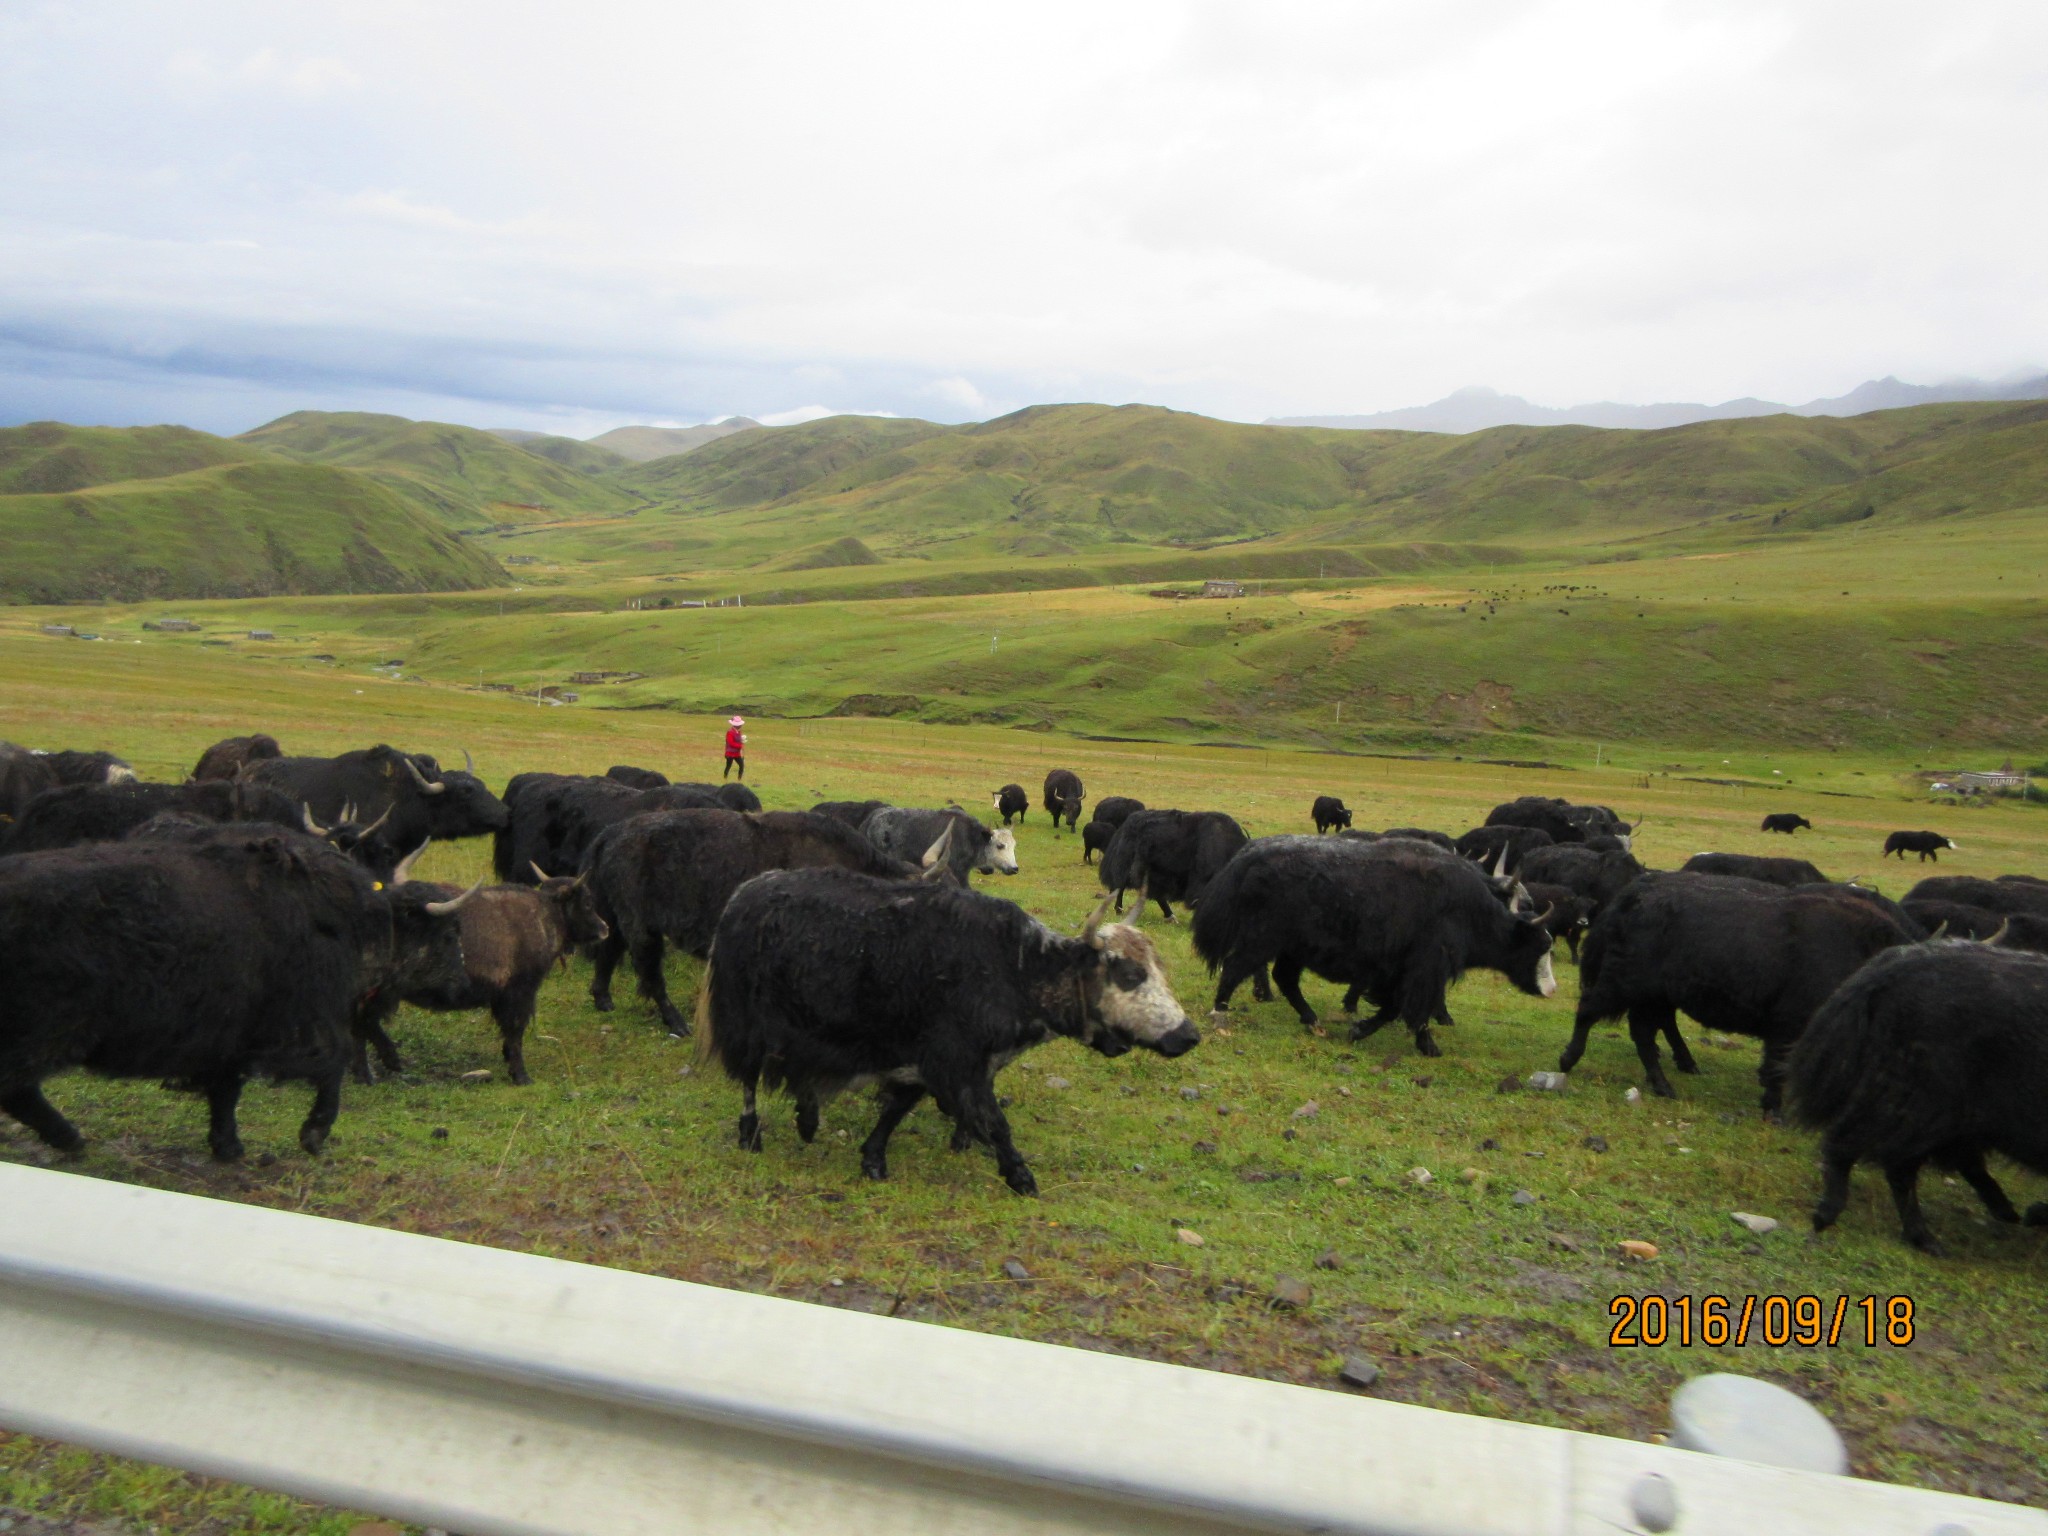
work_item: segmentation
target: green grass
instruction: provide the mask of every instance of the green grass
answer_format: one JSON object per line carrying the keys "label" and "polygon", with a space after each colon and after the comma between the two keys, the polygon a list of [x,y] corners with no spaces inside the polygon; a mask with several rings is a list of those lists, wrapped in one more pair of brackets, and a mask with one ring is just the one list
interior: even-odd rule
{"label": "green grass", "polygon": [[[581,964],[549,983],[529,1050],[535,1086],[463,1082],[462,1073],[499,1064],[485,1017],[402,1013],[394,1029],[412,1064],[402,1078],[351,1091],[329,1155],[309,1161],[294,1150],[303,1090],[252,1089],[245,1127],[253,1162],[226,1170],[205,1161],[200,1107],[149,1084],[60,1079],[51,1092],[92,1138],[80,1172],[810,1300],[1327,1387],[1343,1354],[1365,1350],[1385,1366],[1381,1396],[1640,1438],[1659,1429],[1669,1390],[1695,1372],[1731,1368],[1785,1382],[1815,1400],[1847,1434],[1858,1473],[2040,1503],[2048,1500],[2039,1387],[2048,1369],[2048,1234],[1989,1226],[1969,1192],[1930,1175],[1925,1197],[1952,1257],[1934,1261],[1903,1246],[1879,1180],[1864,1172],[1842,1226],[1817,1243],[1803,1231],[1815,1179],[1810,1137],[1758,1120],[1753,1047],[1708,1045],[1677,1101],[1624,1102],[1638,1070],[1622,1032],[1604,1029],[1564,1095],[1496,1092],[1503,1077],[1555,1065],[1576,990],[1567,964],[1556,999],[1532,1000],[1481,974],[1456,988],[1443,1059],[1424,1062],[1389,1034],[1358,1046],[1304,1034],[1281,1005],[1248,1006],[1186,1058],[1100,1060],[1065,1042],[1031,1053],[1002,1077],[1018,1139],[1045,1189],[1038,1202],[1011,1197],[982,1156],[952,1156],[929,1108],[907,1121],[884,1185],[860,1180],[853,1148],[867,1128],[864,1099],[833,1104],[818,1144],[802,1148],[778,1104],[759,1157],[732,1146],[737,1094],[622,989],[618,1013],[591,1011]],[[1618,766],[1522,770],[1482,763],[1085,741],[997,728],[858,719],[750,721],[752,781],[771,807],[853,795],[974,806],[1006,779],[1035,787],[1052,765],[1075,767],[1092,793],[1233,810],[1254,833],[1303,829],[1313,793],[1341,793],[1365,825],[1466,826],[1515,793],[1558,792],[1647,815],[1641,851],[1665,868],[1703,848],[1800,854],[1838,875],[1873,874],[1895,895],[1920,872],[1876,865],[1883,832],[1930,819],[1905,793],[1906,759],[1762,749],[1658,773],[1642,743]],[[105,743],[156,776],[177,776],[219,735],[262,726],[302,752],[388,739],[449,755],[468,745],[493,783],[523,768],[646,763],[683,778],[709,776],[720,720],[668,711],[553,709],[431,684],[374,681],[357,670],[264,665],[190,648],[89,646],[0,632],[0,736],[44,745]],[[1912,1349],[1609,1350],[1608,1297],[1653,1289],[1673,1294],[1911,1294],[1922,1330]],[[1097,894],[1072,838],[1053,836],[1041,813],[1021,833],[1021,875],[980,883],[1058,925],[1077,925]],[[2021,806],[1943,812],[1963,848],[1942,870],[2048,874],[2048,820]],[[1180,927],[1151,924],[1186,1007],[1204,1020],[1209,987]],[[480,843],[434,849],[426,875],[472,879],[488,858]],[[1791,803],[1819,824],[1792,844],[1756,831],[1761,813]],[[201,1523],[169,1486],[134,1510],[167,1530]],[[1282,1273],[1313,1283],[1307,1310],[1274,1311],[1265,1298]],[[42,1164],[47,1155],[13,1125],[0,1126],[0,1156]],[[1781,1230],[1756,1239],[1730,1221],[1736,1209],[1777,1216]],[[1658,1244],[1653,1264],[1623,1262],[1614,1245],[1630,1237]],[[222,1513],[210,1529],[265,1530],[256,1514]],[[2048,1198],[2042,1179],[2009,1177],[2016,1201]],[[148,1488],[125,1464],[93,1457],[103,1477]],[[700,968],[673,960],[670,985],[686,998]],[[1311,982],[1310,1000],[1334,1014],[1337,989]],[[1001,1279],[1011,1257],[1032,1271],[1029,1287]],[[1762,781],[1762,788],[1698,783],[1708,775]]]}

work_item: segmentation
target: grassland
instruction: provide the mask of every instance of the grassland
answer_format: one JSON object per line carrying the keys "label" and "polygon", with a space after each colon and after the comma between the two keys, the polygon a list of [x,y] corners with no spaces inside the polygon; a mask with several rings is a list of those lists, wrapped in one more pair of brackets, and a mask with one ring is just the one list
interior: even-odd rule
{"label": "grassland", "polygon": [[[351,1092],[330,1154],[314,1162],[293,1149],[302,1091],[255,1089],[248,1100],[249,1165],[224,1170],[205,1161],[198,1107],[151,1085],[64,1079],[52,1091],[93,1139],[74,1171],[960,1326],[1331,1387],[1342,1355],[1365,1351],[1386,1368],[1377,1393],[1402,1400],[1638,1437],[1657,1430],[1668,1391],[1695,1372],[1732,1368],[1785,1382],[1820,1404],[1847,1434],[1859,1474],[2048,1503],[2040,1384],[2048,1370],[2048,1234],[1991,1227],[1967,1190],[1930,1177],[1928,1206],[1953,1255],[1934,1261],[1901,1245],[1879,1180],[1862,1176],[1841,1228],[1815,1242],[1803,1230],[1815,1178],[1809,1137],[1759,1122],[1751,1046],[1715,1041],[1676,1102],[1625,1102],[1638,1070],[1622,1034],[1604,1030],[1563,1095],[1498,1091],[1503,1078],[1554,1065],[1576,989],[1566,965],[1558,998],[1537,1002],[1479,975],[1455,990],[1444,1059],[1425,1062],[1385,1035],[1360,1047],[1303,1033],[1280,1004],[1249,1006],[1185,1059],[1103,1061],[1061,1042],[1023,1059],[1001,1081],[1044,1198],[1011,1197],[983,1157],[948,1155],[943,1125],[926,1109],[907,1121],[887,1184],[858,1179],[864,1101],[834,1104],[818,1144],[802,1148],[779,1112],[758,1158],[733,1147],[734,1091],[632,1002],[596,1015],[580,965],[549,984],[529,1051],[534,1087],[462,1079],[499,1063],[485,1018],[402,1013],[394,1031],[411,1058],[403,1077]],[[1818,825],[1795,849],[1836,874],[1872,874],[1895,893],[1916,874],[1876,864],[1882,834],[1896,825],[1944,825],[1964,846],[1943,869],[2048,874],[2048,819],[2022,806],[1929,810],[1885,754],[1758,747],[1670,764],[1639,743],[1617,765],[1574,748],[1557,768],[1090,740],[987,726],[837,718],[750,722],[752,781],[771,807],[874,793],[907,803],[978,803],[999,784],[1071,765],[1095,794],[1233,810],[1254,833],[1303,829],[1313,793],[1341,793],[1365,824],[1470,825],[1496,800],[1531,791],[1605,801],[1647,818],[1641,849],[1665,867],[1701,848],[1793,852],[1755,830],[1764,809],[1803,809]],[[89,645],[0,631],[0,737],[117,747],[153,776],[179,775],[213,738],[260,725],[308,752],[389,739],[452,756],[467,745],[493,782],[533,766],[595,770],[627,760],[701,778],[716,759],[719,721],[677,711],[554,709],[432,682],[388,681],[351,666],[275,665],[192,647]],[[1911,1348],[1613,1350],[1606,1345],[1610,1295],[1911,1294],[1921,1326]],[[341,1529],[340,1518],[21,1440],[0,1448],[0,1501],[114,1513],[177,1530]],[[1041,814],[1021,834],[1022,874],[986,884],[1055,924],[1078,924],[1096,895],[1072,838],[1053,836]],[[1206,981],[1179,926],[1154,926],[1184,1003],[1205,1018]],[[485,868],[482,843],[434,849],[428,874],[467,879]],[[1267,1298],[1282,1273],[1313,1283],[1305,1310],[1274,1309]],[[46,1164],[46,1153],[12,1124],[0,1125],[0,1157]],[[1785,1226],[1758,1239],[1730,1221],[1733,1210],[1775,1215]],[[2041,1179],[2017,1173],[2009,1183],[2020,1202],[2048,1197]],[[1650,1265],[1617,1257],[1627,1237],[1659,1245]],[[670,984],[687,997],[699,967],[677,959]],[[1335,1014],[1336,989],[1311,983],[1310,999]],[[1029,1268],[1028,1285],[1002,1278],[1007,1258]]]}

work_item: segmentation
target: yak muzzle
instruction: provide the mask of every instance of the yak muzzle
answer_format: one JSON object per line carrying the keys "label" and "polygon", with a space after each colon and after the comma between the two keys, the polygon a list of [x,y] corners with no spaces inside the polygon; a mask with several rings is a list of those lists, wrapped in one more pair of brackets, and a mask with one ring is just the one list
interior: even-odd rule
{"label": "yak muzzle", "polygon": [[1199,1033],[1190,1020],[1184,1018],[1173,1030],[1156,1041],[1150,1043],[1153,1049],[1163,1056],[1170,1058],[1182,1055],[1200,1043]]}

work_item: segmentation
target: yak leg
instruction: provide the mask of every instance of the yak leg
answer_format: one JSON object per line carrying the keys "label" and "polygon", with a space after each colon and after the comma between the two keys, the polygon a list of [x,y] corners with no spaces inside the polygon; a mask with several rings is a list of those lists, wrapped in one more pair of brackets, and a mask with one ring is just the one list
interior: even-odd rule
{"label": "yak leg", "polygon": [[75,1153],[83,1147],[83,1137],[73,1124],[46,1099],[39,1085],[31,1084],[0,1096],[0,1108],[28,1128],[44,1143],[63,1153]]}
{"label": "yak leg", "polygon": [[1254,972],[1252,978],[1254,1000],[1261,1002],[1272,1002],[1273,994],[1268,967],[1262,964]]}
{"label": "yak leg", "polygon": [[1658,1036],[1675,1030],[1675,1010],[1666,1004],[1648,1004],[1631,1007],[1628,1014],[1630,1032],[1643,1067],[1646,1081],[1652,1092],[1662,1097],[1676,1098],[1675,1090],[1664,1073],[1658,1042]]}
{"label": "yak leg", "polygon": [[924,1097],[928,1089],[922,1082],[891,1082],[884,1083],[879,1095],[880,1111],[876,1124],[860,1148],[862,1173],[872,1179],[881,1180],[887,1177],[887,1144],[897,1126]]}
{"label": "yak leg", "polygon": [[299,1142],[307,1154],[316,1155],[323,1149],[339,1113],[344,1073],[342,1066],[338,1063],[331,1072],[316,1080],[314,1102],[300,1129]]}
{"label": "yak leg", "polygon": [[369,1066],[369,1049],[375,1049],[379,1065],[388,1073],[395,1074],[403,1070],[402,1058],[385,1028],[385,1021],[396,1012],[396,1002],[378,999],[362,1007],[354,1020],[352,1050],[352,1070],[358,1082],[368,1084],[375,1080]]}
{"label": "yak leg", "polygon": [[1886,1165],[1885,1173],[1902,1225],[1903,1235],[1910,1244],[1931,1254],[1940,1254],[1942,1250],[1925,1219],[1918,1196],[1918,1178],[1924,1159],[1913,1157]]}
{"label": "yak leg", "polygon": [[1583,1057],[1589,1040],[1591,1031],[1597,1021],[1582,1010],[1576,1017],[1573,1033],[1559,1060],[1559,1071],[1569,1073]]}
{"label": "yak leg", "polygon": [[1677,1024],[1675,1010],[1660,1030],[1671,1051],[1674,1066],[1681,1072],[1698,1075],[1701,1069],[1680,1032]]}
{"label": "yak leg", "polygon": [[1213,1004],[1213,1011],[1219,1015],[1228,1010],[1233,993],[1245,980],[1263,974],[1263,965],[1254,965],[1237,956],[1226,958],[1221,967],[1218,985]]}
{"label": "yak leg", "polygon": [[738,1144],[742,1149],[757,1153],[763,1150],[757,1108],[757,1075],[748,1075],[743,1082],[743,1112],[738,1123]]}
{"label": "yak leg", "polygon": [[1974,1189],[1992,1217],[2000,1222],[2018,1224],[2022,1219],[2003,1189],[1986,1167],[1981,1148],[1973,1147],[1954,1156],[1952,1167]]}
{"label": "yak leg", "polygon": [[1812,1224],[1816,1232],[1826,1230],[1839,1218],[1848,1200],[1851,1175],[1856,1158],[1853,1153],[1829,1138],[1822,1143],[1822,1192],[1812,1214]]}
{"label": "yak leg", "polygon": [[530,1085],[531,1081],[523,1058],[523,1037],[535,1013],[536,997],[540,979],[536,977],[530,982],[515,983],[513,987],[499,993],[492,1003],[492,1014],[501,1036],[503,1057],[512,1083],[522,1086]]}
{"label": "yak leg", "polygon": [[1295,1011],[1304,1027],[1313,1028],[1319,1023],[1315,1010],[1307,1003],[1300,990],[1300,983],[1303,967],[1300,962],[1290,957],[1275,959],[1271,967],[1273,983],[1287,1002]]}
{"label": "yak leg", "polygon": [[683,1038],[691,1033],[691,1025],[669,998],[662,964],[665,942],[661,933],[647,934],[632,942],[630,949],[640,995],[655,1004],[662,1023],[670,1034]]}
{"label": "yak leg", "polygon": [[607,937],[590,948],[593,967],[590,989],[593,1007],[600,1012],[611,1012],[614,1006],[611,992],[611,983],[616,966],[626,949],[626,942],[618,923],[612,923]]}
{"label": "yak leg", "polygon": [[997,1099],[992,1081],[985,1078],[959,1091],[957,1098],[960,1120],[971,1126],[973,1135],[993,1149],[1001,1175],[1008,1186],[1019,1195],[1036,1196],[1038,1186],[1025,1160],[1014,1144],[1010,1128]]}
{"label": "yak leg", "polygon": [[1177,921],[1172,909],[1167,900],[1162,897],[1154,897],[1165,922],[1172,923]]}
{"label": "yak leg", "polygon": [[1430,1029],[1431,1020],[1446,1009],[1441,979],[1418,976],[1409,981],[1399,1014],[1410,1031],[1418,1052],[1425,1057],[1439,1057],[1442,1052]]}
{"label": "yak leg", "polygon": [[1775,1123],[1782,1120],[1781,1110],[1792,1045],[1790,1041],[1774,1038],[1765,1041],[1758,1079],[1762,1088],[1761,1107],[1765,1117]]}
{"label": "yak leg", "polygon": [[202,1085],[209,1107],[209,1147],[214,1159],[225,1162],[238,1160],[244,1155],[244,1146],[238,1134],[237,1109],[245,1078],[239,1069],[227,1069],[205,1081]]}
{"label": "yak leg", "polygon": [[815,1089],[809,1086],[795,1090],[796,1109],[795,1113],[796,1127],[801,1143],[809,1144],[814,1141],[820,1125],[821,1107]]}

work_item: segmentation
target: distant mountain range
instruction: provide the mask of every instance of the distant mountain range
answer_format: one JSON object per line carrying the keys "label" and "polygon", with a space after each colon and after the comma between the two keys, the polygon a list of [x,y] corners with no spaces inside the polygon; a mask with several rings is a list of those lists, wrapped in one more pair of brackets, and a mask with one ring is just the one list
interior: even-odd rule
{"label": "distant mountain range", "polygon": [[[683,428],[636,425],[623,426],[583,441],[586,446],[600,449],[632,462],[646,462],[689,452],[735,433],[758,428],[762,425],[753,419],[735,416],[716,422]],[[568,451],[554,446],[575,441],[518,429],[492,429],[492,436],[563,461],[568,459]]]}
{"label": "distant mountain range", "polygon": [[1944,403],[2048,399],[2048,374],[2032,373],[1999,381],[1961,380],[1929,386],[1907,384],[1894,377],[1868,381],[1843,396],[1790,405],[1748,397],[1713,405],[1677,402],[1643,405],[1598,402],[1562,408],[1546,407],[1481,386],[1462,389],[1432,404],[1370,414],[1270,418],[1265,424],[1363,430],[1397,430],[1463,434],[1503,426],[1545,426],[1570,425],[1639,430],[1669,428],[1703,421],[1787,414],[1802,416],[1855,416],[1874,411]]}

